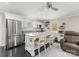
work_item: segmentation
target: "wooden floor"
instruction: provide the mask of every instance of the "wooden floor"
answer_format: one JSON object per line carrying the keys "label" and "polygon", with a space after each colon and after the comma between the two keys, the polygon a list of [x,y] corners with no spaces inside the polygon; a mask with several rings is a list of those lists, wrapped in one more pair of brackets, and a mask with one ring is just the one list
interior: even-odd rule
{"label": "wooden floor", "polygon": [[[48,44],[46,45],[47,47],[46,51],[48,52],[43,51],[44,49],[42,46],[40,49],[41,52],[42,50],[40,57],[78,57],[78,56],[65,52],[61,49],[59,43],[54,43],[50,49]],[[25,49],[25,45],[22,45],[8,50],[6,50],[2,47],[0,47],[0,57],[31,57],[30,53],[26,50]],[[38,50],[35,50],[36,54],[35,58],[36,57],[40,56],[38,54]]]}
{"label": "wooden floor", "polygon": [[[20,46],[19,46],[6,50],[2,47],[0,47],[0,57],[31,57],[31,54],[26,50],[25,49],[25,45],[24,44]],[[38,50],[36,48],[35,52],[35,56],[38,55]],[[40,50],[40,52],[44,50],[44,47],[41,47]],[[48,44],[45,46],[48,47]]]}

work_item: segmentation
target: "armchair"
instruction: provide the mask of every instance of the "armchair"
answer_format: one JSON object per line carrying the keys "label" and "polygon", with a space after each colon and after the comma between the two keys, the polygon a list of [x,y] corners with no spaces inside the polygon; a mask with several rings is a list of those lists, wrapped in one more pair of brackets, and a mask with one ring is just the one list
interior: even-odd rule
{"label": "armchair", "polygon": [[70,31],[66,31],[65,33],[64,40],[63,38],[60,42],[60,45],[62,50],[68,52],[79,56],[79,33],[78,32]]}

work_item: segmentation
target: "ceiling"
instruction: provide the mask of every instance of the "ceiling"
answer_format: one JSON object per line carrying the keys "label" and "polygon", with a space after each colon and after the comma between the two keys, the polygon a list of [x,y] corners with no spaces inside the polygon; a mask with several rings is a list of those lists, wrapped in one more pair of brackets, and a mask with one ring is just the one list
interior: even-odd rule
{"label": "ceiling", "polygon": [[47,2],[0,2],[0,10],[2,10],[14,13],[21,15],[22,15],[31,19],[56,19],[62,17],[74,15],[79,14],[79,2],[52,2],[52,5],[60,10],[56,11],[49,9],[51,10],[49,10],[45,8],[44,7],[46,3]]}

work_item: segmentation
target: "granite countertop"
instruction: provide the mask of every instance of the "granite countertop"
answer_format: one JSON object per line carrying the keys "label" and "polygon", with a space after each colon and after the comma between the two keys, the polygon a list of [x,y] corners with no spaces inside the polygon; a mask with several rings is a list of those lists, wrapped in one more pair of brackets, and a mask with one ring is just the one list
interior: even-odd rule
{"label": "granite countertop", "polygon": [[46,32],[31,32],[29,33],[25,33],[25,35],[34,36],[45,36],[49,34]]}
{"label": "granite countertop", "polygon": [[43,36],[50,35],[57,34],[57,32],[42,32],[30,31],[23,31],[23,34],[31,36]]}

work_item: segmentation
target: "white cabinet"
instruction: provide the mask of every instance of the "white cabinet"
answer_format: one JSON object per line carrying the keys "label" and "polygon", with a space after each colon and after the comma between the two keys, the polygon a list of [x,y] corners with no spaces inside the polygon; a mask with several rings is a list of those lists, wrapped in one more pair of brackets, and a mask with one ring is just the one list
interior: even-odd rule
{"label": "white cabinet", "polygon": [[32,56],[36,55],[34,53],[34,39],[36,39],[32,36],[30,36],[26,35],[25,38],[25,49],[30,53],[31,53]]}
{"label": "white cabinet", "polygon": [[40,50],[39,52],[41,46],[45,46],[44,47],[46,50],[46,45],[44,45],[48,43],[47,40],[46,36],[50,35],[47,33],[31,33],[29,34],[25,34],[25,49],[32,55],[30,56],[35,56],[35,49],[38,49],[38,53],[40,54]]}

